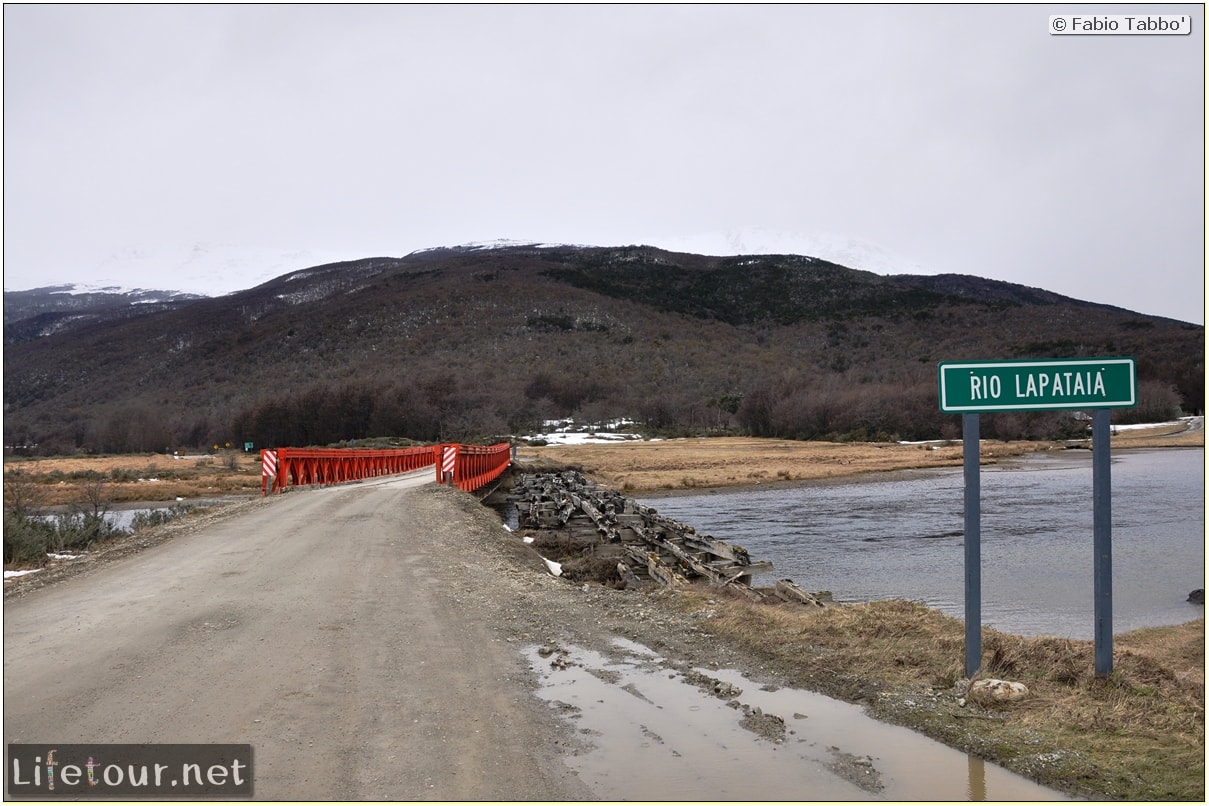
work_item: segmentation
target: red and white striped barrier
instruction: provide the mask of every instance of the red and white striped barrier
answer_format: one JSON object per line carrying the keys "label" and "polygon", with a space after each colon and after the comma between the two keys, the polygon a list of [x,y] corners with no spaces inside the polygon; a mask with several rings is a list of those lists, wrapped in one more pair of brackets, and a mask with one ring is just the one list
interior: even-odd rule
{"label": "red and white striped barrier", "polygon": [[458,445],[445,445],[443,448],[443,457],[437,479],[438,483],[443,483],[455,473],[458,453]]}
{"label": "red and white striped barrier", "polygon": [[477,490],[500,476],[511,463],[511,445],[507,443],[498,443],[491,446],[459,445],[445,446],[454,449],[454,465],[451,478],[452,484],[465,491]]}
{"label": "red and white striped barrier", "polygon": [[277,456],[275,451],[269,450],[262,451],[262,474],[265,476],[277,476]]}
{"label": "red and white striped barrier", "polygon": [[268,489],[278,475],[277,468],[277,452],[273,450],[262,450],[261,454],[262,458],[262,495],[267,494]]}

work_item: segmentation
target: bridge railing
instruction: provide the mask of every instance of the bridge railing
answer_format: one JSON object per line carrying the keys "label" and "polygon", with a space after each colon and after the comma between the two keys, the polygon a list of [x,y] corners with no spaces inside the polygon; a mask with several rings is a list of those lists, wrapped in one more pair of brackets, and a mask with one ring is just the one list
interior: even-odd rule
{"label": "bridge railing", "polygon": [[480,488],[497,478],[507,469],[511,460],[511,445],[505,442],[489,446],[461,445],[442,445],[442,461],[437,470],[437,482],[442,483],[448,482],[465,491],[472,491]]}
{"label": "bridge railing", "polygon": [[440,445],[411,448],[378,450],[315,448],[282,448],[262,450],[262,495],[281,491],[290,486],[340,483],[408,472],[434,466],[438,482],[449,482],[466,491],[477,489],[498,477],[510,464],[510,443],[499,443],[492,446]]}

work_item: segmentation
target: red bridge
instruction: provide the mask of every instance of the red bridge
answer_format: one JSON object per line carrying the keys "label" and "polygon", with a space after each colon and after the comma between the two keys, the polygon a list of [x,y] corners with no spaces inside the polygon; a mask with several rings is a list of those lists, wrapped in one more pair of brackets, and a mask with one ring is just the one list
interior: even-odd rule
{"label": "red bridge", "polygon": [[432,466],[435,470],[435,480],[439,483],[448,483],[468,492],[479,489],[500,476],[511,462],[511,445],[505,442],[489,446],[447,444],[412,448],[383,450],[283,448],[262,450],[262,494],[279,493],[289,486],[341,483],[409,472]]}

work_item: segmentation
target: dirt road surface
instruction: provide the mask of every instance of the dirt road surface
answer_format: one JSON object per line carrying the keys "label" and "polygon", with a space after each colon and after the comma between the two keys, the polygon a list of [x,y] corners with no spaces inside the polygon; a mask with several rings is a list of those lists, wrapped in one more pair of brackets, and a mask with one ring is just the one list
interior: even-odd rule
{"label": "dirt road surface", "polygon": [[472,497],[446,487],[397,479],[299,491],[242,503],[141,551],[85,563],[57,583],[6,590],[4,621],[4,738],[7,743],[248,743],[253,749],[255,800],[870,799],[1057,799],[1059,794],[904,730],[865,719],[856,707],[781,690],[763,669],[698,631],[696,617],[660,605],[662,595],[571,584],[550,575],[543,560]]}
{"label": "dirt road surface", "polygon": [[473,567],[452,540],[456,526],[434,497],[413,494],[396,481],[307,491],[276,498],[238,517],[71,580],[8,602],[5,611],[5,741],[72,743],[251,743],[255,754],[254,796],[258,799],[555,799],[585,796],[584,788],[553,753],[533,754],[530,748],[556,746],[558,725],[533,699],[524,658],[488,625],[489,615],[453,598],[459,586],[491,585],[490,573]]}

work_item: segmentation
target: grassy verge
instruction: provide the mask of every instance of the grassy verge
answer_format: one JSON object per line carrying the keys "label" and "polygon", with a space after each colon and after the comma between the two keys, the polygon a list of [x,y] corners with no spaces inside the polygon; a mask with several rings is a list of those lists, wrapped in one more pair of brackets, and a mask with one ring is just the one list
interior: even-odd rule
{"label": "grassy verge", "polygon": [[1114,670],[1107,678],[1095,678],[1093,642],[1044,637],[1026,638],[984,629],[982,676],[1025,683],[1029,693],[1024,699],[1008,703],[971,699],[964,679],[964,627],[962,622],[912,602],[892,600],[814,609],[793,605],[763,605],[726,597],[716,591],[693,589],[668,599],[675,607],[696,614],[703,630],[750,653],[796,685],[867,706],[876,717],[917,730],[949,745],[987,759],[1053,787],[1086,797],[1152,801],[1205,800],[1204,686],[1204,620],[1123,634],[1114,641]]}
{"label": "grassy verge", "polygon": [[11,510],[5,511],[3,542],[5,569],[23,569],[44,567],[53,559],[52,554],[86,552],[124,536],[161,525],[189,513],[193,507],[186,505],[176,505],[156,512],[136,513],[128,530],[118,528],[109,520],[105,511],[77,511],[62,513],[51,517],[31,515]]}
{"label": "grassy verge", "polygon": [[6,496],[5,507],[11,509],[13,495],[28,500],[28,505],[34,507],[70,506],[89,499],[103,498],[107,504],[162,501],[208,497],[259,495],[261,484],[259,456],[231,451],[212,456],[194,456],[178,458],[165,454],[39,458],[6,458],[4,464]]}

